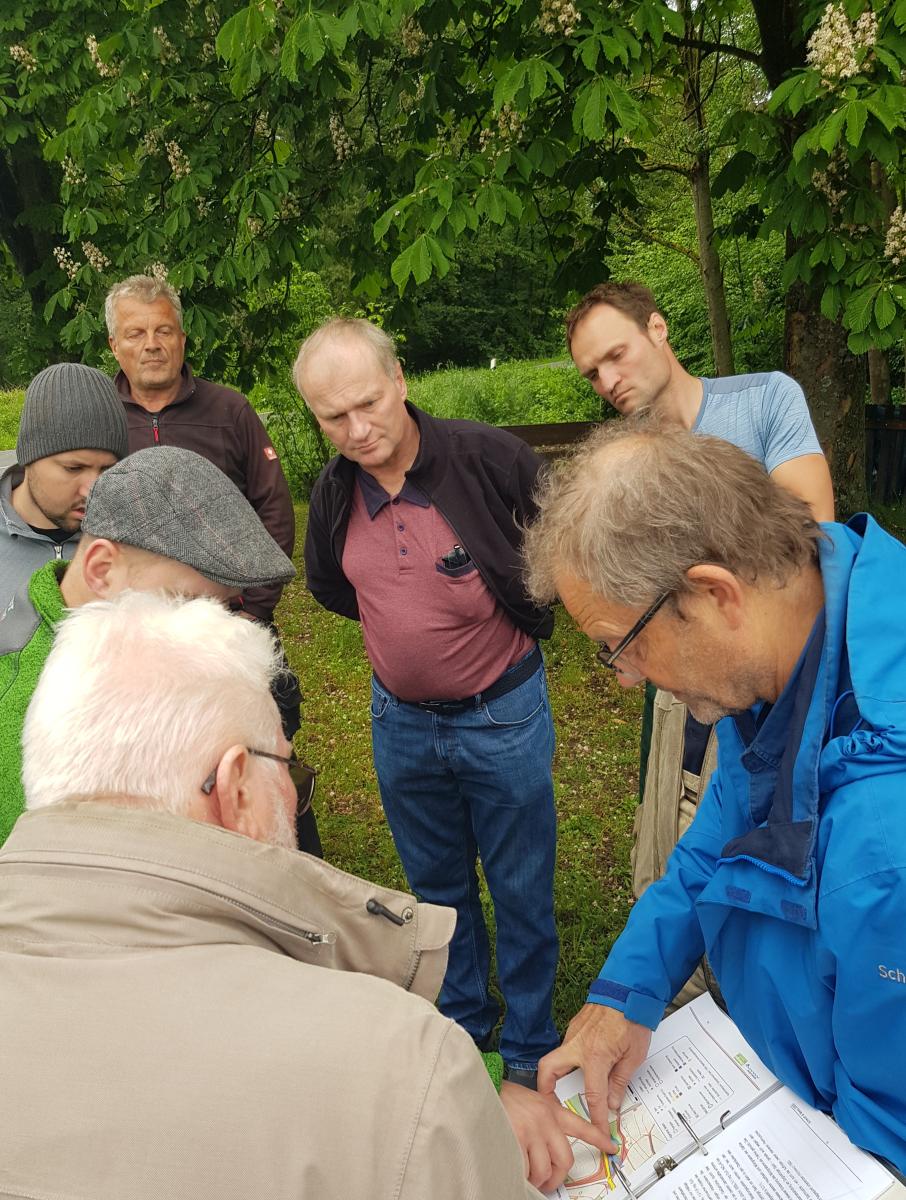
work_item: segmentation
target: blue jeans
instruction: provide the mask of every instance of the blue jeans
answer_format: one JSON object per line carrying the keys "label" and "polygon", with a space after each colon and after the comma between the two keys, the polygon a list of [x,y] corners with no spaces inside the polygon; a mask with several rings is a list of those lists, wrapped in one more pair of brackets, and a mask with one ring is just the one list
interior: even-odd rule
{"label": "blue jeans", "polygon": [[438,715],[401,702],[373,679],[371,712],[374,759],[385,813],[411,888],[422,899],[454,907],[458,916],[438,1008],[481,1043],[494,1028],[500,1011],[488,991],[490,948],[479,896],[476,861],[479,854],[495,911],[498,978],[507,1008],[500,1041],[500,1053],[509,1066],[535,1068],[540,1057],[560,1044],[550,1007],[559,951],[553,908],[556,824],[551,773],[554,737],[543,664],[529,679],[506,695],[453,715]]}

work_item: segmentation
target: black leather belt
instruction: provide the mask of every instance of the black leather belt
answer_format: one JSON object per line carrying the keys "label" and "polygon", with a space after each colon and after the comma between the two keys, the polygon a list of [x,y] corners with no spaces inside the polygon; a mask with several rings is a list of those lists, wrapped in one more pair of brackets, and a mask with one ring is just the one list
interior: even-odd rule
{"label": "black leather belt", "polygon": [[[398,701],[429,712],[441,715],[456,715],[506,695],[526,681],[537,671],[543,662],[540,648],[536,645],[534,649],[513,668],[508,670],[485,690],[470,697],[460,700],[429,700],[418,702]],[[375,673],[376,680],[385,691],[389,691]]]}

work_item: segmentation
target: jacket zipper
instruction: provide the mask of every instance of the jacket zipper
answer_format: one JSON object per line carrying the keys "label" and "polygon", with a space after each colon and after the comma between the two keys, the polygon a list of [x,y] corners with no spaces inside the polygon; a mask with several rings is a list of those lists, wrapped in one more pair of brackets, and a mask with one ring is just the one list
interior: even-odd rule
{"label": "jacket zipper", "polygon": [[160,443],[159,420],[157,415],[152,415],[153,438],[156,445]]}
{"label": "jacket zipper", "polygon": [[313,946],[332,945],[336,942],[336,934],[331,931],[314,931],[298,927],[274,918],[236,900],[228,899],[229,903],[254,916],[266,924],[279,930],[301,937]]}

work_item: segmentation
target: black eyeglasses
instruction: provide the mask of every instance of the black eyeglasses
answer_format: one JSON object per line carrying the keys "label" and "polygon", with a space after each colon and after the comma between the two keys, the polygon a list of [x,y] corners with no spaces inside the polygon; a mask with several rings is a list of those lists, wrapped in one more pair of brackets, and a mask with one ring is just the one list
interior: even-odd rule
{"label": "black eyeglasses", "polygon": [[602,644],[596,652],[597,661],[609,669],[616,670],[616,661],[637,637],[656,614],[672,593],[668,591],[662,594],[641,617],[612,651],[606,644]]}
{"label": "black eyeglasses", "polygon": [[[247,747],[249,755],[268,759],[286,764],[289,771],[290,778],[296,790],[299,804],[299,815],[307,811],[312,802],[316,784],[316,771],[311,767],[303,763],[294,755],[284,756]],[[201,785],[201,791],[206,795],[210,795],[216,783],[217,765]]]}

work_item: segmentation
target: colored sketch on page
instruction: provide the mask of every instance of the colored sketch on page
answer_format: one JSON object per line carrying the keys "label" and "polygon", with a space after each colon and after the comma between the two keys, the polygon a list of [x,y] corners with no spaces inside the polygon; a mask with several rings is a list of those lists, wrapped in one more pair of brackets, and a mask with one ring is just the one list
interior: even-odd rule
{"label": "colored sketch on page", "polygon": [[[621,1148],[615,1158],[632,1187],[644,1187],[655,1178],[655,1163],[663,1156],[676,1156],[688,1150],[693,1141],[679,1118],[680,1113],[700,1138],[711,1136],[724,1120],[743,1112],[763,1094],[778,1086],[775,1077],[767,1070],[732,1023],[707,996],[702,996],[664,1021],[652,1037],[648,1057],[630,1082],[619,1116],[611,1119],[611,1132]],[[574,1145],[574,1165],[566,1182],[556,1195],[571,1200],[600,1200],[614,1194],[608,1185],[602,1152],[578,1140]],[[576,1071],[558,1081],[557,1094],[562,1103],[584,1117],[588,1115],[582,1071]]]}

